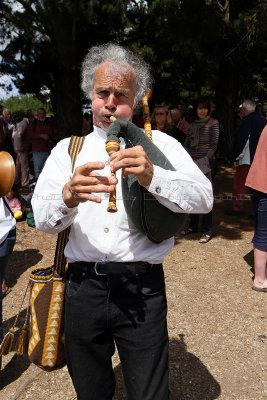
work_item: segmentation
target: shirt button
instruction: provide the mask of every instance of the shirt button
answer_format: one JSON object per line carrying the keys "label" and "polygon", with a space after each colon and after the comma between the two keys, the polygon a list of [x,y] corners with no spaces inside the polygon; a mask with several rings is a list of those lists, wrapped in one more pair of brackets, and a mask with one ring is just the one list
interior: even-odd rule
{"label": "shirt button", "polygon": [[108,233],[109,232],[109,228],[107,227],[105,227],[104,230],[105,233]]}
{"label": "shirt button", "polygon": [[157,186],[156,189],[156,193],[159,193],[157,194],[161,193],[161,187]]}
{"label": "shirt button", "polygon": [[63,215],[67,215],[67,211],[65,210],[63,211],[62,212]]}

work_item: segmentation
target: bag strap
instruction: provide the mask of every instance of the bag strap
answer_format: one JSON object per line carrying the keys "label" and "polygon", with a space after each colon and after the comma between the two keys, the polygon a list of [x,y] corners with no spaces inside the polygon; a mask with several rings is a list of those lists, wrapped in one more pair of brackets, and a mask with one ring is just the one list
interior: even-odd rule
{"label": "bag strap", "polygon": [[[58,234],[56,247],[54,259],[54,272],[64,278],[65,273],[66,263],[66,259],[64,255],[64,249],[67,243],[70,231],[71,225],[64,230]],[[71,158],[72,166],[72,171],[73,171],[77,157],[82,147],[84,142],[85,136],[80,137],[76,136],[71,136],[68,151]]]}
{"label": "bag strap", "polygon": [[13,217],[14,217],[14,214],[10,208],[10,207],[7,201],[6,200],[5,195],[3,198],[3,201],[6,207],[10,212]]}

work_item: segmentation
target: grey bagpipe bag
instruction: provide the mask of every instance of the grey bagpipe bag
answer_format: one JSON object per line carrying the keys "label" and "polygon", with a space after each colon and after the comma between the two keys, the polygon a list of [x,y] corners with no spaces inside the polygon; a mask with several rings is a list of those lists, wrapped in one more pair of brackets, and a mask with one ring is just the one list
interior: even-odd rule
{"label": "grey bagpipe bag", "polygon": [[[159,243],[175,235],[184,225],[186,218],[186,214],[179,213],[175,213],[165,207],[147,190],[139,184],[137,178],[131,174],[126,178],[122,178],[122,190],[124,205],[128,216],[132,221],[136,228],[145,234],[152,242]],[[126,144],[126,148],[137,146],[142,146],[150,160],[153,164],[167,170],[175,171],[175,169],[170,162],[157,146],[152,142],[142,130],[132,123],[125,120],[120,119],[113,122],[110,126],[107,133],[107,143],[110,141],[119,141],[120,136],[124,139]]]}

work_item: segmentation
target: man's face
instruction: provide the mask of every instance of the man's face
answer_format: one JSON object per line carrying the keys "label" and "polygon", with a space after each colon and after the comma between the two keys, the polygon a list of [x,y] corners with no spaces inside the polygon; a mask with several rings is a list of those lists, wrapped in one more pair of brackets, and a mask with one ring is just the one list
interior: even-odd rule
{"label": "man's face", "polygon": [[45,119],[46,115],[45,111],[40,109],[40,110],[37,111],[37,118],[42,121]]}
{"label": "man's face", "polygon": [[95,74],[94,81],[94,85],[92,99],[92,103],[93,121],[95,125],[107,131],[111,123],[109,117],[109,116],[113,115],[118,119],[125,119],[131,121],[133,116],[136,79],[133,71],[130,71],[124,74],[116,74],[112,73],[112,65],[106,62],[100,65]]}
{"label": "man's face", "polygon": [[11,118],[11,113],[8,111],[4,111],[3,114],[3,116],[8,122]]}
{"label": "man's face", "polygon": [[181,112],[178,110],[174,110],[176,109],[172,110],[171,109],[171,114],[172,120],[176,123],[178,123],[181,117]]}

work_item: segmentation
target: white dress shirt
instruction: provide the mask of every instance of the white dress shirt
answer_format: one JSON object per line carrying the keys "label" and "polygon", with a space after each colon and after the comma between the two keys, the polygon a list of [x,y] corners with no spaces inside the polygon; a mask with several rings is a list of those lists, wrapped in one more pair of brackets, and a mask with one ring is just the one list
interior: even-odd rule
{"label": "white dress shirt", "polygon": [[[73,208],[68,208],[62,200],[62,190],[64,186],[72,177],[71,159],[68,153],[69,138],[58,143],[47,160],[36,186],[32,200],[36,228],[49,233],[57,233],[72,224],[68,243],[65,248],[65,252],[68,262],[82,261],[101,262],[108,261],[121,262],[146,261],[152,263],[161,263],[166,255],[171,251],[174,242],[173,238],[168,239],[159,244],[152,243],[143,233],[139,232],[127,217],[122,198],[121,187],[121,170],[116,172],[118,183],[116,187],[118,212],[114,213],[107,212],[109,194],[101,194],[102,203],[88,201]],[[147,188],[162,204],[175,212],[188,213],[208,213],[213,207],[213,196],[211,183],[202,173],[178,141],[164,133],[157,131],[153,131],[153,142],[167,157],[177,171],[167,171],[154,165],[154,174],[151,183]],[[106,163],[105,168],[96,172],[106,176],[110,176],[110,168],[107,162],[109,157],[105,149],[106,132],[95,126],[94,131],[86,137],[82,149],[77,158],[75,168],[88,162],[101,161]],[[125,142],[121,138],[121,149],[125,148]]]}
{"label": "white dress shirt", "polygon": [[249,137],[243,149],[241,154],[239,154],[236,158],[237,161],[238,159],[238,163],[239,167],[241,165],[247,164],[245,165],[251,165],[250,155],[249,142]]}
{"label": "white dress shirt", "polygon": [[[4,241],[7,237],[10,231],[15,228],[16,224],[16,221],[9,210],[4,203],[3,198],[0,198],[0,244],[4,242]],[[8,203],[8,199],[6,198],[7,203]]]}

